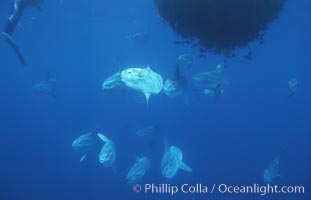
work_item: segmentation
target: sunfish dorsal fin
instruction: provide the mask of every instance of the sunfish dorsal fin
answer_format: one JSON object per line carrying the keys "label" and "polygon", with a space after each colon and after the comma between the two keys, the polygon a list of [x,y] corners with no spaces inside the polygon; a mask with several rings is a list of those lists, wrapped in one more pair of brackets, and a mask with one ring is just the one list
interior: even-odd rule
{"label": "sunfish dorsal fin", "polygon": [[110,141],[107,137],[100,133],[97,134],[100,139],[107,143],[107,142],[111,142]]}
{"label": "sunfish dorsal fin", "polygon": [[181,161],[180,168],[181,169],[188,172],[193,173],[192,169],[186,164],[182,162]]}

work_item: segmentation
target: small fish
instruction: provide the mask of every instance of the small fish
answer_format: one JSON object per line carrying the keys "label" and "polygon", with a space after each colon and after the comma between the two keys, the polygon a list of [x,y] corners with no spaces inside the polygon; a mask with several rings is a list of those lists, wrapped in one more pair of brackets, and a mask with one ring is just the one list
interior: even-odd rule
{"label": "small fish", "polygon": [[128,184],[134,184],[138,182],[139,182],[149,169],[150,167],[150,160],[146,157],[140,157],[142,158],[137,158],[135,163],[131,168],[128,173],[126,179]]}
{"label": "small fish", "polygon": [[251,50],[249,50],[247,54],[247,55],[244,56],[245,59],[249,60],[253,60],[253,54]]}
{"label": "small fish", "polygon": [[274,159],[269,166],[265,169],[264,174],[264,182],[266,183],[270,183],[276,179],[274,178],[280,177],[279,166],[279,157],[278,157]]}
{"label": "small fish", "polygon": [[135,42],[141,44],[145,44],[149,41],[150,37],[150,33],[148,32],[136,32],[138,33],[131,34],[126,37],[127,39]]}
{"label": "small fish", "polygon": [[292,97],[296,92],[298,87],[298,80],[294,78],[293,78],[289,80],[288,83],[288,87],[290,91],[290,95],[289,93],[288,97]]}
{"label": "small fish", "polygon": [[39,82],[34,85],[32,89],[36,92],[35,93],[42,95],[53,95],[51,96],[56,97],[56,82],[54,78],[53,79],[49,73],[48,74],[47,72],[46,79]]}
{"label": "small fish", "polygon": [[158,130],[158,126],[160,125],[156,124],[154,125],[138,129],[136,132],[136,135],[141,136],[153,136]]}
{"label": "small fish", "polygon": [[195,59],[193,54],[187,53],[189,54],[183,54],[178,56],[179,63],[187,66],[190,67],[195,63]]}

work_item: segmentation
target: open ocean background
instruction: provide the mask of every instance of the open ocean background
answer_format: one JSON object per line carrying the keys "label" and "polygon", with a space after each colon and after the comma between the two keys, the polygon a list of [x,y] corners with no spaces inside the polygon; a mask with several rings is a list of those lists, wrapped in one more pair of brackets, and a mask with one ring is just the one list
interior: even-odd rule
{"label": "open ocean background", "polygon": [[[166,79],[173,76],[178,55],[192,52],[191,47],[175,45],[174,41],[180,39],[159,16],[153,1],[139,0],[128,1],[122,0],[109,1],[87,0],[50,1],[46,0],[41,11],[32,8],[26,10],[13,36],[27,59],[27,66],[21,66],[14,53],[4,40],[0,41],[0,200],[70,200],[167,199],[189,200],[204,199],[305,199],[311,199],[310,189],[311,183],[311,77],[311,0],[289,0],[277,20],[270,24],[262,45],[252,44],[254,60],[242,62],[238,59],[229,60],[227,72],[232,82],[219,101],[193,92],[189,98],[190,106],[185,105],[181,99],[170,99],[162,94],[152,96],[147,109],[144,97],[130,93],[124,95],[104,93],[101,88],[102,82],[109,76],[127,66],[145,66],[149,64]],[[279,185],[305,185],[305,194],[271,195],[263,197],[258,194],[246,195],[189,195],[179,194],[175,196],[135,193],[125,180],[127,172],[135,161],[135,157],[144,155],[151,159],[151,167],[141,183],[168,183],[173,185],[203,183],[207,185],[222,183],[237,185],[263,184],[263,172],[275,157],[280,156],[281,177],[272,183]],[[112,169],[103,167],[98,161],[96,152],[89,155],[83,163],[79,162],[81,155],[73,151],[71,143],[79,135],[93,130],[100,123],[100,131],[114,141],[117,149],[116,174]],[[181,171],[171,181],[161,177],[160,164],[164,151],[163,140],[165,136],[170,144],[180,147],[184,155],[183,161],[193,168],[194,174]],[[210,70],[223,61],[222,56],[207,54],[207,58],[198,58],[192,69],[182,68],[181,72],[190,82],[192,75]],[[43,79],[48,71],[57,80],[57,97],[39,96],[32,91],[32,85]],[[137,128],[158,123],[160,130],[153,140],[135,135]],[[127,40],[126,35],[148,30],[151,39],[146,45]],[[11,0],[0,0],[0,27],[4,27],[5,22],[11,11]],[[287,82],[294,76],[299,82],[297,93],[291,98],[287,98],[289,92]]]}

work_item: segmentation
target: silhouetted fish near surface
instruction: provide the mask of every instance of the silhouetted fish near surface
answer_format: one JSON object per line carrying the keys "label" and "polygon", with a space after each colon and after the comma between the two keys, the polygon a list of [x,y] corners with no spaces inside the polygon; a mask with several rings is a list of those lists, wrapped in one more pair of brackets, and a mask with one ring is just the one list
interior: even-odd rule
{"label": "silhouetted fish near surface", "polygon": [[53,95],[51,96],[56,97],[56,81],[53,77],[52,79],[51,75],[48,73],[47,72],[46,79],[39,82],[35,84],[34,85],[32,88],[35,93],[42,95]]}
{"label": "silhouetted fish near surface", "polygon": [[149,41],[150,37],[150,33],[148,32],[136,32],[138,33],[131,34],[126,37],[127,39],[135,42],[141,44],[145,44]]}

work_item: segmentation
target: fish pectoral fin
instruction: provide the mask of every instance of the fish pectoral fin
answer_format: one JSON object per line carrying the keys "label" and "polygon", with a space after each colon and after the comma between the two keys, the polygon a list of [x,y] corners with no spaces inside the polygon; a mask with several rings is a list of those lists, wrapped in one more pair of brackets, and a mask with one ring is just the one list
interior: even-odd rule
{"label": "fish pectoral fin", "polygon": [[186,164],[182,162],[180,165],[180,169],[181,169],[188,172],[193,173],[192,169]]}
{"label": "fish pectoral fin", "polygon": [[85,154],[81,157],[80,162],[84,161],[87,155],[88,154]]}
{"label": "fish pectoral fin", "polygon": [[111,142],[110,141],[107,137],[100,133],[97,134],[100,139],[107,143],[107,142]]}

